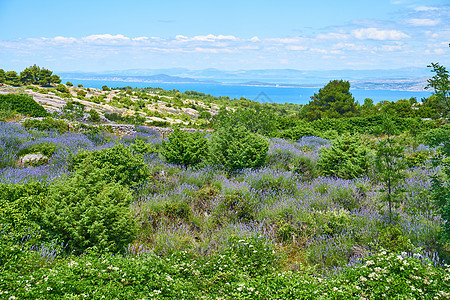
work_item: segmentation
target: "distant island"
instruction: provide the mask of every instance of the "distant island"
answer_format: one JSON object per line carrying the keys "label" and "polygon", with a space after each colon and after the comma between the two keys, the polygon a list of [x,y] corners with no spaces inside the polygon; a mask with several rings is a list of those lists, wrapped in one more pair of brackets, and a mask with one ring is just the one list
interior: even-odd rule
{"label": "distant island", "polygon": [[215,69],[191,70],[180,68],[172,69],[139,69],[115,71],[93,72],[58,72],[65,79],[78,80],[116,81],[131,82],[160,83],[186,83],[235,85],[248,86],[283,87],[298,87],[319,88],[331,79],[340,78],[349,81],[354,89],[405,91],[424,91],[429,71],[423,68],[407,68],[388,70],[357,70],[307,71],[288,69],[275,69],[224,71]]}

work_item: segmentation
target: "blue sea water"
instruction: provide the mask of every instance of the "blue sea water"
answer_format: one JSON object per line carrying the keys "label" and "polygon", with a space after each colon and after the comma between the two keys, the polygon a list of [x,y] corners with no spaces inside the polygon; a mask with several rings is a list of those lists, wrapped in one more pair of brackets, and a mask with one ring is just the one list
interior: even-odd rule
{"label": "blue sea water", "polygon": [[[168,90],[176,89],[181,92],[190,91],[195,91],[216,96],[227,96],[231,98],[239,98],[243,97],[261,102],[306,104],[310,101],[310,97],[317,93],[320,88],[296,87],[251,86],[227,84],[182,83],[158,83],[136,82],[112,81],[86,80],[64,79],[63,77],[62,82],[70,81],[76,86],[81,83],[84,87],[99,88],[105,85],[109,87],[123,87],[128,86],[140,88],[149,87],[157,88],[158,87]],[[396,91],[388,90],[373,90],[351,89],[350,91],[357,101],[362,104],[365,98],[370,98],[376,103],[383,101],[396,101],[400,99],[408,99],[414,96],[419,102],[421,98],[430,96],[431,92]]]}

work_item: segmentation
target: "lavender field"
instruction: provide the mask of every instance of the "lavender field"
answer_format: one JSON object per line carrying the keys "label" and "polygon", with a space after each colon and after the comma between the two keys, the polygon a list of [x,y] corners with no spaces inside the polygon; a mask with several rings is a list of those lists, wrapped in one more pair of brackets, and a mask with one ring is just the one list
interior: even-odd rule
{"label": "lavender field", "polygon": [[[269,147],[264,165],[258,168],[244,169],[231,173],[217,166],[205,163],[195,166],[185,166],[168,163],[161,150],[171,137],[163,141],[157,132],[145,127],[137,127],[137,134],[121,137],[105,132],[85,133],[29,130],[16,123],[0,123],[0,181],[4,191],[37,185],[48,193],[55,191],[54,186],[63,186],[79,173],[76,169],[77,156],[123,148],[140,162],[139,168],[147,170],[135,176],[129,188],[120,187],[128,200],[122,213],[132,218],[133,233],[124,248],[118,254],[123,264],[131,260],[145,261],[158,259],[172,268],[171,258],[182,255],[186,272],[199,276],[201,272],[193,267],[197,260],[206,260],[206,266],[219,258],[225,259],[230,248],[255,247],[245,259],[252,257],[250,265],[237,272],[241,279],[234,278],[227,264],[205,272],[203,280],[212,284],[219,278],[227,278],[235,288],[219,284],[211,295],[231,295],[229,289],[240,292],[240,284],[257,277],[262,278],[267,267],[289,275],[289,282],[299,282],[299,274],[309,274],[311,282],[320,283],[323,277],[330,281],[350,272],[381,251],[401,254],[402,259],[419,259],[437,269],[445,267],[445,252],[439,245],[440,230],[443,222],[431,198],[430,190],[433,176],[440,176],[440,166],[432,167],[430,159],[438,150],[424,145],[406,148],[407,155],[415,158],[418,153],[429,159],[405,169],[403,179],[398,187],[402,192],[394,211],[395,222],[388,220],[387,203],[381,199],[385,193],[373,170],[353,179],[322,176],[318,164],[324,149],[332,147],[334,141],[308,135],[295,142],[274,137],[268,140]],[[11,265],[11,259],[19,257],[29,265],[19,277],[6,271],[0,282],[0,289],[33,298],[26,274],[45,274],[58,267],[76,265],[107,254],[98,246],[82,248],[67,239],[68,235],[54,233],[55,228],[45,223],[46,204],[46,199],[31,192],[20,198],[18,204],[2,198],[3,242],[8,242],[12,250],[2,254],[3,269],[20,273],[18,266]],[[37,146],[50,145],[52,150],[48,162],[38,165],[22,166],[17,163],[20,155]],[[184,291],[178,277],[175,294],[141,291],[156,298],[173,297]],[[49,285],[45,294],[50,295],[68,295],[62,284],[57,288]],[[272,290],[259,296],[250,289],[245,291],[248,298],[267,297],[277,298]],[[27,220],[28,224],[8,223],[6,213]],[[76,234],[88,239],[92,238],[90,223],[86,229],[79,229]],[[190,294],[195,299],[201,294],[210,295],[197,286]],[[76,294],[102,284],[97,282],[79,288]],[[9,276],[21,279],[13,286],[4,282]],[[73,249],[85,249],[75,252],[83,255],[74,257],[69,252]],[[29,207],[22,211],[20,207],[25,201]],[[99,185],[110,186],[110,178]],[[89,185],[80,184],[80,189],[89,189]],[[88,178],[91,171],[86,170],[83,176]],[[445,292],[445,287],[438,284],[437,288]],[[117,287],[107,290],[114,295]],[[297,287],[297,291],[305,291],[306,287]],[[125,293],[122,298],[135,298]],[[137,182],[136,178],[141,174],[143,179]],[[35,286],[35,291],[42,291],[41,287]],[[239,264],[239,259],[228,264]],[[93,293],[88,298],[98,299]],[[31,211],[39,217],[29,216]]]}

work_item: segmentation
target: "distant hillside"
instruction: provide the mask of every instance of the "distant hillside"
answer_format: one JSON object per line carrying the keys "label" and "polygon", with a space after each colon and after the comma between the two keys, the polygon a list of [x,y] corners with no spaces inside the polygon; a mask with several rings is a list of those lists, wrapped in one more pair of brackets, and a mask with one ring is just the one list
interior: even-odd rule
{"label": "distant hillside", "polygon": [[173,68],[169,69],[139,69],[107,71],[101,73],[67,72],[60,72],[61,77],[69,79],[109,81],[141,82],[156,83],[196,83],[225,84],[273,86],[286,86],[319,87],[335,79],[350,80],[353,88],[366,89],[379,89],[421,91],[426,84],[425,78],[430,76],[428,68],[407,68],[387,70],[330,70],[326,71],[320,70],[307,71],[290,69],[272,69],[227,71],[215,69],[191,70],[180,68]]}

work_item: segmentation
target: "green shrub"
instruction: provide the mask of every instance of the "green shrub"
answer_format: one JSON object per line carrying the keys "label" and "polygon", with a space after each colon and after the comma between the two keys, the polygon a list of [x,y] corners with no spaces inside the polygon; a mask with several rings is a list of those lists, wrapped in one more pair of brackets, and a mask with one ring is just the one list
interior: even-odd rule
{"label": "green shrub", "polygon": [[82,118],[84,115],[85,107],[86,106],[76,101],[70,101],[66,103],[62,110],[63,116],[63,117],[70,120],[74,120]]}
{"label": "green shrub", "polygon": [[410,251],[414,250],[414,246],[408,238],[402,231],[401,227],[398,225],[388,225],[380,231],[379,235],[378,240],[381,246],[391,251],[397,252],[404,251]]}
{"label": "green shrub", "polygon": [[53,143],[44,142],[46,143],[35,144],[28,147],[22,149],[18,152],[18,156],[20,157],[31,153],[39,153],[43,154],[48,157],[50,157],[55,153],[57,149],[57,145]]}
{"label": "green shrub", "polygon": [[59,84],[54,88],[58,91],[62,93],[68,93],[70,92],[68,88],[64,85],[63,84]]}
{"label": "green shrub", "polygon": [[318,136],[318,133],[313,129],[309,127],[308,128],[308,124],[302,124],[302,125],[287,129],[277,133],[277,137],[287,139],[292,141],[296,141],[305,136]]}
{"label": "green shrub", "polygon": [[0,184],[0,228],[8,227],[11,231],[13,235],[19,236],[27,231],[27,228],[38,228],[36,221],[36,209],[38,209],[48,190],[48,186],[39,182],[30,181],[24,184]]}
{"label": "green shrub", "polygon": [[104,181],[107,176],[106,170],[97,169],[88,173],[76,172],[69,180],[57,182],[50,187],[41,218],[42,225],[47,233],[64,241],[68,244],[69,248],[79,253],[92,248],[102,251],[110,251],[115,252],[122,251],[134,239],[136,232],[136,226],[128,207],[132,200],[132,196],[128,189],[117,183]]}
{"label": "green shrub", "polygon": [[177,164],[185,166],[194,165],[198,165],[207,154],[207,140],[204,133],[198,132],[191,133],[175,128],[173,132],[169,136],[167,141],[163,140],[162,145],[161,153],[169,163]]}
{"label": "green shrub", "polygon": [[42,120],[35,120],[27,119],[22,125],[26,128],[28,129],[33,128],[40,131],[45,131],[54,130],[60,133],[64,133],[68,131],[69,129],[69,125],[65,122],[63,120],[59,120],[48,117]]}
{"label": "green shrub", "polygon": [[33,99],[31,96],[24,94],[11,94],[1,95],[0,93],[0,110],[10,110],[15,111],[19,113],[33,117],[44,117],[48,115],[45,109],[35,101]]}
{"label": "green shrub", "polygon": [[257,168],[262,166],[266,159],[269,147],[269,143],[267,139],[259,135],[252,133],[241,127],[232,127],[228,128],[220,128],[213,133],[209,143],[209,150],[210,160],[212,164],[216,164],[231,172],[232,172],[246,168]]}
{"label": "green shrub", "polygon": [[449,143],[450,139],[450,124],[446,124],[438,128],[430,130],[424,133],[420,136],[420,140],[424,142],[427,145],[434,147],[438,146],[441,144]]}
{"label": "green shrub", "polygon": [[94,109],[90,109],[88,112],[89,115],[88,120],[88,121],[95,122],[100,122],[100,114]]}
{"label": "green shrub", "polygon": [[102,172],[103,180],[112,181],[131,187],[143,184],[150,178],[150,172],[148,167],[144,162],[142,155],[134,153],[127,147],[126,147],[121,144],[118,144],[111,148],[91,151],[83,151],[77,154],[73,159],[72,166],[75,171],[82,171],[87,174],[98,169],[102,169],[106,172]]}
{"label": "green shrub", "polygon": [[317,163],[321,173],[326,176],[335,176],[346,179],[355,178],[364,174],[369,170],[370,162],[369,149],[361,145],[361,142],[358,136],[345,135],[343,137],[336,139],[331,147],[321,149],[320,157]]}

